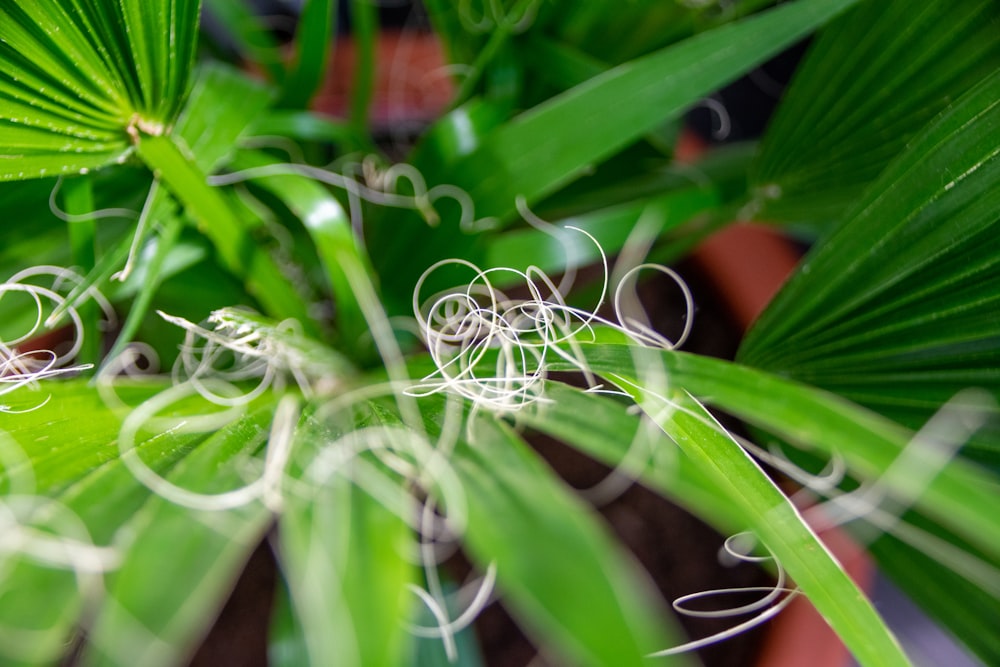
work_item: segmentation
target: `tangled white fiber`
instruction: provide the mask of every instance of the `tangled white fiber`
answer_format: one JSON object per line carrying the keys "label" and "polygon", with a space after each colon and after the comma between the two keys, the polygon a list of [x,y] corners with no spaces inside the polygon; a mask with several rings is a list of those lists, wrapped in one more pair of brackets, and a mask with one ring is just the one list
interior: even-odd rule
{"label": "tangled white fiber", "polygon": [[[522,216],[536,228],[553,235],[569,250],[568,232],[581,235],[595,245],[603,264],[603,284],[592,312],[568,304],[567,296],[575,277],[571,270],[558,284],[534,265],[522,271],[506,267],[483,269],[463,259],[444,260],[430,267],[419,280],[413,295],[414,316],[436,370],[408,389],[406,394],[417,397],[441,393],[460,396],[477,408],[501,414],[513,414],[533,404],[545,404],[544,383],[554,360],[579,370],[590,391],[627,394],[628,381],[613,377],[623,390],[606,389],[593,374],[578,344],[597,339],[597,326],[611,329],[639,346],[668,350],[681,346],[691,331],[694,308],[692,296],[684,281],[670,267],[642,262],[620,272],[610,302],[612,319],[597,314],[607,299],[610,281],[607,257],[599,242],[585,230],[570,226],[556,228],[533,215],[522,199],[517,202]],[[778,577],[772,586],[701,591],[674,600],[673,607],[681,615],[720,618],[752,616],[721,632],[651,653],[649,657],[662,657],[690,651],[733,637],[774,617],[800,593],[797,588],[787,585],[784,569],[771,554],[753,555],[754,537],[742,533],[727,540],[719,557],[732,564],[772,562]],[[686,311],[683,330],[677,340],[670,340],[653,329],[632,289],[640,271],[660,271],[675,282],[683,296]],[[638,435],[620,465],[603,481],[586,492],[604,502],[635,480],[635,457],[649,455],[636,445],[644,440]],[[472,274],[467,284],[423,298],[422,289],[434,272],[445,267],[457,267]],[[691,607],[693,602],[735,595],[753,594],[754,601],[734,607],[703,611]],[[644,383],[665,390],[668,378],[664,369],[646,368]],[[661,393],[651,392],[647,385],[643,393],[655,398],[659,410],[685,410]],[[421,636],[443,636],[449,625],[445,616],[434,614],[439,627],[418,629]],[[491,584],[496,572],[489,571],[469,610],[485,605],[485,580]],[[638,240],[623,252],[624,263],[642,251]],[[519,283],[519,296],[510,296],[495,285]],[[421,590],[418,594],[432,612],[437,610],[429,593]]]}
{"label": "tangled white fiber", "polygon": [[[60,291],[81,284],[82,277],[70,270],[54,266],[36,266],[16,273],[0,285],[0,307],[4,298],[12,299],[19,295],[29,298],[35,310],[33,322],[27,323],[23,331],[5,338],[0,334],[0,397],[24,387],[38,388],[38,381],[56,376],[72,374],[91,368],[89,364],[72,364],[84,342],[85,330],[83,321],[77,309]],[[61,314],[68,318],[71,330],[67,337],[71,342],[56,349],[18,349],[33,340],[52,330]],[[95,300],[101,308],[108,322],[114,322],[114,312],[107,300],[95,289],[89,288],[84,293],[85,297]],[[31,408],[16,410],[0,403],[0,412],[23,412],[37,409],[47,402],[47,398]],[[36,284],[45,281],[48,286]]]}
{"label": "tangled white fiber", "polygon": [[[580,342],[596,340],[594,328],[599,325],[619,331],[636,344],[668,350],[681,346],[691,331],[694,309],[692,294],[677,272],[659,264],[641,264],[626,271],[616,285],[612,300],[614,320],[597,315],[607,299],[609,284],[608,260],[600,243],[587,231],[570,225],[561,229],[581,234],[595,245],[603,261],[603,283],[593,312],[571,306],[565,300],[572,278],[558,285],[540,269],[532,266],[523,271],[507,267],[483,269],[463,259],[442,260],[431,266],[419,279],[413,295],[414,317],[437,370],[407,391],[411,396],[424,396],[449,391],[470,400],[475,407],[502,413],[513,412],[542,399],[542,389],[553,356],[566,361],[583,373],[590,387],[599,386],[576,347]],[[637,299],[627,292],[640,271],[658,271],[673,279],[682,292],[685,305],[684,330],[676,341],[669,340],[646,324],[646,318],[634,312]],[[421,290],[433,272],[447,266],[468,268],[473,277],[462,287],[441,292],[421,301]],[[506,284],[519,280],[527,296],[509,296],[493,284],[498,275]],[[522,215],[530,216],[521,200]]]}
{"label": "tangled white fiber", "polygon": [[[336,388],[338,372],[346,363],[329,350],[302,337],[299,325],[293,320],[272,324],[249,310],[237,308],[223,308],[212,313],[208,319],[210,330],[182,318],[159,312],[161,318],[185,330],[185,339],[172,373],[174,383],[192,382],[202,396],[219,405],[232,405],[251,402],[277,383],[276,389],[281,390],[289,377],[306,397],[329,393]],[[236,398],[216,395],[203,385],[204,378],[234,383],[256,380],[256,387]]]}

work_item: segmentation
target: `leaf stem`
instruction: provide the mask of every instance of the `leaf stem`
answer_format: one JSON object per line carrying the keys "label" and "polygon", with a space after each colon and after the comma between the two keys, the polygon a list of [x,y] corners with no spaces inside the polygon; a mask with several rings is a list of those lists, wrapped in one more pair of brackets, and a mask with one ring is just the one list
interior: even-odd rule
{"label": "leaf stem", "polygon": [[294,289],[270,255],[253,240],[248,227],[217,189],[208,185],[205,176],[190,157],[186,155],[171,137],[140,134],[136,146],[138,155],[181,203],[185,205],[190,216],[196,220],[199,228],[213,242],[223,264],[227,269],[244,280],[246,287],[269,315],[280,318],[295,318],[311,333],[315,328],[301,297]]}
{"label": "leaf stem", "polygon": [[351,26],[355,41],[356,61],[351,92],[350,115],[350,125],[359,136],[367,136],[370,110],[375,82],[375,73],[377,54],[378,20],[375,3],[370,0],[351,0]]}

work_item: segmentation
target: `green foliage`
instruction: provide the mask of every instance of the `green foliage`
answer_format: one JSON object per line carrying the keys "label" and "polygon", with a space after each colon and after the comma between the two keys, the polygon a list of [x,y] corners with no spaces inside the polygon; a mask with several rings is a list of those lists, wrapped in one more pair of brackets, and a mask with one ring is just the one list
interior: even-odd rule
{"label": "green foliage", "polygon": [[762,210],[757,215],[763,220],[806,221],[833,224],[926,123],[1000,66],[1000,45],[994,36],[1000,28],[1000,15],[995,4],[986,0],[963,0],[956,2],[925,2],[919,6],[903,1],[864,3],[831,24],[819,37],[800,67],[771,125],[752,176]]}
{"label": "green foliage", "polygon": [[193,0],[148,3],[139,1],[77,0],[70,2],[6,3],[0,10],[0,58],[5,65],[0,83],[4,103],[0,115],[0,143],[3,147],[0,180],[18,180],[52,174],[76,173],[124,159],[129,150],[129,136],[141,132],[160,134],[173,122],[185,99],[195,53],[200,2]]}
{"label": "green foliage", "polygon": [[[624,558],[596,522],[591,509],[582,506],[515,435],[494,421],[476,420],[470,424],[470,444],[456,451],[456,473],[469,489],[468,547],[479,562],[495,564],[501,589],[506,591],[513,609],[531,622],[530,627],[540,645],[552,645],[580,665],[645,664],[647,655],[670,642],[669,626],[649,593],[652,585],[636,574],[636,564]],[[591,613],[594,606],[606,610],[600,615]]]}
{"label": "green foliage", "polygon": [[[207,1],[251,68],[196,58],[200,3],[193,0],[38,0],[0,5],[0,196],[7,221],[0,235],[0,560],[0,662],[57,665],[72,651],[82,665],[182,665],[206,632],[252,550],[270,539],[281,573],[270,638],[274,664],[403,665],[480,664],[469,623],[495,592],[539,648],[575,665],[640,664],[684,642],[649,580],[586,502],[556,476],[529,445],[533,432],[552,436],[672,500],[727,535],[750,531],[788,591],[808,597],[863,665],[909,665],[903,649],[809,524],[757,462],[778,460],[870,547],[883,568],[988,663],[1000,661],[992,620],[1000,603],[1000,524],[992,509],[1000,488],[994,401],[1000,398],[997,225],[1000,221],[1000,79],[996,5],[982,0],[923,3],[833,0],[721,3],[592,0],[428,1],[426,9],[457,75],[451,108],[423,131],[408,165],[390,165],[370,133],[378,34],[372,3],[350,2],[359,56],[346,120],[307,109],[328,68],[337,2],[307,1],[286,61],[273,35],[239,1]],[[599,327],[538,277],[583,269],[610,254],[676,257],[738,213],[794,223],[822,223],[823,236],[742,342],[738,364],[666,350],[621,311],[617,327]],[[673,161],[683,114],[702,99],[821,27],[761,144],[713,150],[694,167]],[[477,326],[465,372],[420,326],[426,299],[469,280],[471,262],[492,271],[437,314]],[[847,474],[826,484],[720,427],[701,402],[743,419],[762,438],[843,462]],[[460,547],[479,576],[453,583],[442,558]],[[173,366],[173,378],[135,379],[137,353]],[[525,279],[525,270],[536,290],[511,306],[482,282],[505,288]],[[99,290],[124,318],[112,345]],[[75,267],[76,273],[55,272],[7,278],[37,264]],[[576,372],[588,391],[546,376],[547,371]],[[431,265],[448,257],[464,261],[421,279]],[[67,327],[79,350],[52,338]],[[689,664],[684,654],[659,657],[663,664]],[[489,311],[465,312],[474,297]]]}
{"label": "green foliage", "polygon": [[[986,387],[1000,398],[997,364],[1000,360],[1000,323],[994,315],[997,307],[998,250],[996,236],[1000,198],[996,184],[1000,169],[997,148],[1000,144],[1000,68],[989,75],[916,136],[851,210],[837,230],[811,253],[743,342],[740,358],[747,363],[829,389],[875,409],[913,428],[920,426],[950,397],[969,386]],[[991,465],[997,466],[995,443],[989,443]]]}
{"label": "green foliage", "polygon": [[[515,215],[515,197],[522,196],[531,204],[556,190],[663,123],[676,118],[699,99],[762,62],[854,2],[842,0],[791,4],[738,23],[729,24],[621,65],[548,100],[487,132],[469,154],[439,158],[443,165],[435,181],[460,186],[472,196],[478,216],[495,218],[503,224]],[[390,231],[376,226],[372,254],[377,267],[399,266],[401,255],[413,255],[414,242],[395,220]],[[427,265],[450,256],[468,256],[470,247],[458,240],[429,239],[415,274],[402,274],[398,284],[406,291]],[[443,227],[437,237],[455,236],[453,228]],[[393,286],[386,286],[391,299]],[[697,68],[683,65],[697,62]]]}
{"label": "green foliage", "polygon": [[[919,428],[950,398],[968,387],[982,387],[999,398],[998,356],[1000,336],[996,314],[997,249],[995,241],[1000,217],[1000,200],[996,198],[998,173],[1000,70],[995,69],[918,133],[846,215],[843,223],[804,259],[800,269],[751,329],[739,352],[742,361],[840,394],[912,428]],[[959,576],[933,557],[934,548],[889,536],[876,542],[874,550],[883,568],[897,577],[941,621],[992,661],[998,648],[983,639],[992,634],[980,620],[996,613],[995,573],[976,576],[960,557],[947,558]],[[960,441],[962,456],[1000,471],[996,427],[991,426]],[[952,531],[921,523],[935,538],[976,551]],[[962,500],[961,509],[989,502],[996,492],[995,483],[980,487],[991,490],[979,501]],[[927,563],[918,578],[907,564],[915,560]],[[935,508],[963,495],[958,485]],[[997,528],[982,528],[967,538],[978,539]],[[946,586],[926,586],[928,577]],[[997,567],[996,553],[985,561]]]}

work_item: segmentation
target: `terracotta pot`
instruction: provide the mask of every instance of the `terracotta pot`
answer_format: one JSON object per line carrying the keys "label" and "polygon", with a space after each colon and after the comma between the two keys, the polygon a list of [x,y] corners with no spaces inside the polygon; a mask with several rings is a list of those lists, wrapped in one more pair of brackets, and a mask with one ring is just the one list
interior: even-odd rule
{"label": "terracotta pot", "polygon": [[[440,116],[447,107],[452,97],[453,87],[440,42],[429,33],[398,31],[382,31],[376,49],[375,76],[370,119],[373,131],[388,131],[400,126],[407,127],[421,126]],[[353,88],[353,76],[357,61],[354,39],[348,35],[338,37],[328,70],[323,84],[313,100],[313,107],[318,111],[342,117],[347,115]]]}

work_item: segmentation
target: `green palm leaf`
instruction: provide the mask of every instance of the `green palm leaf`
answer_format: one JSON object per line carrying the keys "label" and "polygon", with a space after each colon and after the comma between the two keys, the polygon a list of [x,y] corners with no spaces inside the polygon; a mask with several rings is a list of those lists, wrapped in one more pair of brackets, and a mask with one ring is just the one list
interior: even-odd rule
{"label": "green palm leaf", "polygon": [[[446,183],[459,186],[472,196],[477,218],[494,217],[506,223],[515,215],[518,195],[532,204],[554,193],[664,123],[679,118],[684,111],[706,95],[743,74],[850,7],[856,0],[801,0],[722,26],[618,66],[530,109],[483,135],[471,152],[458,154],[440,168],[430,184]],[[383,284],[387,300],[408,303],[410,288],[424,268],[440,259],[458,255],[473,259],[476,237],[457,233],[454,224],[442,224],[433,233],[396,215],[374,221],[369,238],[374,264],[379,274],[394,274],[394,281]],[[424,154],[421,158],[433,164],[435,156]]]}
{"label": "green palm leaf", "polygon": [[[93,638],[105,653],[129,647],[114,644],[114,633],[143,626],[174,646],[166,652],[184,651],[222,599],[228,576],[233,576],[234,561],[254,545],[220,535],[220,525],[198,524],[196,513],[154,496],[121,460],[118,442],[120,415],[103,403],[101,396],[85,383],[74,381],[41,386],[40,391],[52,398],[44,407],[9,419],[2,424],[11,434],[4,437],[5,466],[0,474],[0,502],[5,508],[25,497],[33,498],[42,516],[55,512],[68,517],[75,529],[71,534],[78,542],[117,552],[123,567],[114,574],[102,573],[117,604],[107,603]],[[73,628],[101,597],[100,572],[82,579],[70,569],[32,560],[15,551],[4,553],[4,562],[17,567],[0,578],[0,662],[23,659],[28,664],[50,664],[64,655]],[[265,408],[214,435],[168,435],[137,438],[135,451],[151,470],[180,484],[203,490],[214,484],[240,485],[239,467],[220,465],[261,441],[251,437],[266,428],[271,413]],[[119,387],[118,396],[127,403],[141,402],[165,387],[154,382]],[[261,511],[227,514],[227,529],[260,530]],[[8,399],[13,409],[31,409],[45,396],[21,390]],[[216,582],[199,586],[198,578],[214,568]],[[155,596],[144,595],[155,581],[164,587]],[[52,428],[58,428],[64,437],[52,437]],[[65,529],[53,533],[67,538]],[[4,539],[12,538],[9,525]],[[30,642],[15,640],[33,636]]]}
{"label": "green palm leaf", "polygon": [[1000,217],[1000,72],[996,70],[915,138],[906,152],[890,165],[836,232],[812,252],[746,337],[739,354],[743,362],[839,393],[914,428],[926,421],[937,408],[957,392],[970,386],[983,387],[1000,397],[1000,319],[997,314],[1000,261],[997,230]]}
{"label": "green palm leaf", "polygon": [[829,222],[838,218],[926,123],[1000,64],[1000,42],[995,38],[1000,26],[1000,7],[989,0],[956,0],[915,3],[903,0],[864,3],[827,26],[799,68],[768,130],[751,178],[763,199],[760,219]]}
{"label": "green palm leaf", "polygon": [[172,123],[182,104],[194,58],[200,0],[113,1],[109,0],[40,0],[26,3],[6,3],[0,7],[0,180],[18,180],[51,174],[83,172],[126,157],[130,149],[130,132],[160,134]]}

